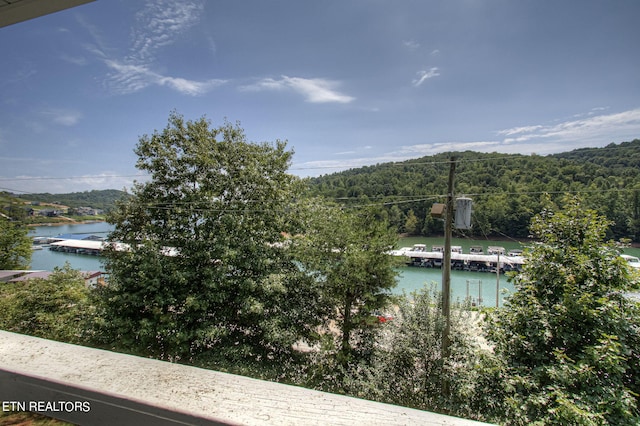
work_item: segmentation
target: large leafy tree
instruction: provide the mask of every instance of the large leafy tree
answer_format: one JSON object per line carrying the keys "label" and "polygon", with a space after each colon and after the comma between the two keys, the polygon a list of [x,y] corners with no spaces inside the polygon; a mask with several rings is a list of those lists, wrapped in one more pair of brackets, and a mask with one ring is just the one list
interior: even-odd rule
{"label": "large leafy tree", "polygon": [[380,211],[372,208],[344,209],[337,206],[318,202],[306,210],[312,214],[303,235],[295,240],[297,257],[304,271],[313,277],[319,289],[322,306],[327,307],[325,325],[334,325],[327,329],[327,336],[335,337],[334,348],[337,362],[343,366],[362,359],[371,351],[378,319],[375,314],[380,313],[389,306],[391,299],[390,291],[396,284],[392,258],[388,253],[397,241],[397,235],[390,228]]}
{"label": "large leafy tree", "polygon": [[104,331],[119,347],[165,359],[200,362],[225,360],[229,362],[277,360],[288,353],[293,343],[310,332],[317,321],[313,314],[314,292],[305,290],[308,280],[293,263],[285,241],[290,207],[296,193],[296,179],[287,173],[292,154],[283,142],[255,144],[247,142],[243,131],[238,125],[226,124],[213,128],[205,118],[188,122],[180,115],[172,113],[166,129],[141,137],[135,151],[138,156],[137,168],[149,174],[149,181],[135,184],[131,197],[120,203],[109,219],[116,227],[110,237],[114,244],[107,253],[106,268],[110,275],[109,284],[100,293]]}
{"label": "large leafy tree", "polygon": [[0,269],[25,269],[29,268],[32,253],[31,248],[31,240],[28,236],[28,229],[23,223],[9,220],[5,217],[0,216]]}
{"label": "large leafy tree", "polygon": [[[546,209],[532,220],[531,231],[538,240],[527,253],[527,261],[522,272],[513,278],[516,289],[503,310],[497,312],[489,327],[489,338],[495,345],[495,354],[504,368],[502,375],[505,379],[499,397],[504,404],[499,410],[509,424],[637,424],[640,369],[640,313],[636,304],[625,298],[624,293],[633,284],[628,269],[613,245],[604,241],[609,223],[594,211],[584,208],[578,200],[570,199],[562,211]],[[485,391],[485,395],[496,395]]]}

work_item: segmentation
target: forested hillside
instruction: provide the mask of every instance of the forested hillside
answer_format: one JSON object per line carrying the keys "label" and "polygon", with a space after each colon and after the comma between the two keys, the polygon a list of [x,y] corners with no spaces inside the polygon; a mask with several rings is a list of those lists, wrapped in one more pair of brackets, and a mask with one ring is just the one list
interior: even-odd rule
{"label": "forested hillside", "polygon": [[455,179],[455,194],[473,197],[474,209],[472,218],[473,228],[467,235],[494,237],[503,236],[518,238],[527,237],[530,219],[541,210],[547,199],[557,203],[565,193],[577,194],[583,198],[587,206],[596,210],[614,222],[610,237],[640,240],[640,139],[629,142],[609,145],[603,148],[582,149],[550,156],[467,152],[445,153],[402,162],[380,164],[309,179],[312,192],[349,205],[376,203],[385,204],[391,221],[402,232],[427,235],[442,233],[442,222],[434,221],[429,214],[431,204],[445,200],[450,160],[452,156],[458,160]]}
{"label": "forested hillside", "polygon": [[116,201],[127,195],[122,190],[111,190],[96,190],[63,194],[37,193],[39,194],[20,194],[19,198],[25,200],[37,202],[61,204],[72,208],[85,207],[90,207],[107,211],[114,207]]}

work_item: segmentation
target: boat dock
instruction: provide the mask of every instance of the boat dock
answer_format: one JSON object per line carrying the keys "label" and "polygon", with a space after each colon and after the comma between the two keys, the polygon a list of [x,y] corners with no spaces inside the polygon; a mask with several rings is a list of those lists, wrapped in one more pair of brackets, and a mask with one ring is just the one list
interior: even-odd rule
{"label": "boat dock", "polygon": [[[463,253],[461,247],[456,246],[452,247],[451,258],[451,266],[452,270],[487,272],[495,272],[499,268],[500,272],[519,270],[526,261],[520,250],[514,250],[508,253],[501,247],[489,247],[487,255],[475,245],[471,253],[467,254]],[[404,247],[400,249],[391,251],[391,255],[399,257],[407,257],[407,265],[414,266],[432,268],[442,268],[443,250],[442,246],[433,246],[429,251],[425,244],[417,244],[412,247]]]}
{"label": "boat dock", "polygon": [[50,250],[59,252],[79,254],[99,256],[104,248],[104,241],[76,240],[69,239],[50,243],[49,248]]}

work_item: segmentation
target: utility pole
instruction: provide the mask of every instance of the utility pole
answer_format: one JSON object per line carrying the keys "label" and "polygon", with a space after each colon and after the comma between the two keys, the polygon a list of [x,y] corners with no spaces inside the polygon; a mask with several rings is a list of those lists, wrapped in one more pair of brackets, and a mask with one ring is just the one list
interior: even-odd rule
{"label": "utility pole", "polygon": [[500,253],[499,249],[497,254],[496,275],[496,308],[499,308],[499,300],[500,280]]}
{"label": "utility pole", "polygon": [[442,358],[447,359],[450,355],[450,297],[451,291],[450,287],[451,267],[451,240],[453,212],[454,182],[456,162],[455,157],[451,157],[448,184],[444,231],[445,235],[445,243],[443,256],[442,289],[443,304],[442,306],[445,322],[442,339]]}

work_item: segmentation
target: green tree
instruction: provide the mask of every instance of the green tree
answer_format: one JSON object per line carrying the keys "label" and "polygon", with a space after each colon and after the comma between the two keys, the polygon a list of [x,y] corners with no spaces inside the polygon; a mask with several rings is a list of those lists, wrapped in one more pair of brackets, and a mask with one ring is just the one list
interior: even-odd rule
{"label": "green tree", "polygon": [[527,262],[520,273],[513,278],[516,289],[503,310],[497,311],[488,328],[488,337],[493,344],[496,357],[503,362],[503,385],[496,394],[484,391],[486,395],[505,402],[498,410],[507,424],[578,424],[582,425],[621,424],[637,424],[640,369],[640,319],[638,306],[622,295],[632,284],[628,269],[612,244],[604,241],[609,223],[595,212],[584,208],[580,202],[570,199],[563,211],[545,210],[532,220],[531,233],[539,240],[527,253]]}
{"label": "green tree", "polygon": [[404,232],[405,232],[410,235],[414,235],[419,231],[418,226],[418,219],[415,214],[413,210],[409,210],[407,214],[407,216],[406,220],[404,224]]}
{"label": "green tree", "polygon": [[[354,373],[352,388],[355,396],[431,411],[451,413],[469,418],[479,415],[467,409],[468,391],[475,380],[474,361],[480,350],[476,338],[479,314],[471,311],[464,304],[456,304],[451,312],[451,355],[447,360],[442,357],[441,345],[445,319],[442,309],[442,296],[432,287],[426,286],[408,296],[399,298],[397,315],[386,327],[376,346],[372,364]],[[450,391],[444,392],[442,386],[446,383]]]}
{"label": "green tree", "polygon": [[289,211],[297,191],[297,180],[287,172],[292,154],[283,142],[254,144],[247,142],[242,128],[228,123],[214,129],[207,120],[187,121],[173,112],[165,129],[140,139],[135,151],[138,156],[137,168],[150,174],[148,182],[136,184],[130,197],[120,203],[109,219],[116,227],[110,236],[112,241],[128,244],[123,251],[115,244],[107,251],[106,268],[110,275],[109,285],[99,292],[103,331],[110,340],[124,349],[171,360],[235,364],[277,361],[290,353],[293,342],[310,333],[316,322],[311,308],[314,293],[305,289],[306,282],[293,262],[283,234],[289,230]]}
{"label": "green tree", "polygon": [[[344,366],[354,360],[363,358],[370,351],[373,344],[372,332],[378,320],[374,314],[386,308],[391,300],[390,289],[396,285],[393,261],[388,252],[396,243],[397,237],[379,213],[372,209],[342,209],[335,206],[317,204],[310,210],[312,214],[304,235],[296,240],[298,257],[305,271],[313,277],[319,287],[323,305],[329,307],[326,319],[326,324],[334,323],[337,328],[335,346],[338,363]],[[335,335],[328,330],[328,336]]]}
{"label": "green tree", "polygon": [[93,309],[90,303],[89,291],[80,272],[71,268],[68,263],[62,268],[56,268],[48,278],[31,279],[23,282],[5,283],[0,287],[0,328],[9,331],[71,343],[83,343],[87,337],[85,333],[92,318]]}
{"label": "green tree", "polygon": [[10,270],[13,269],[28,269],[30,264],[32,251],[31,250],[31,240],[28,236],[28,230],[26,226],[20,222],[11,221],[3,217],[0,217],[0,269]]}

